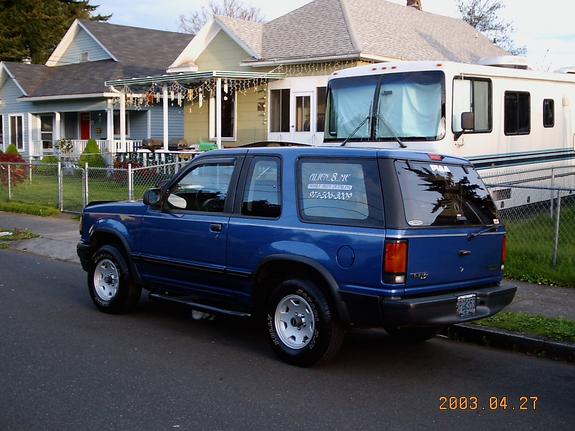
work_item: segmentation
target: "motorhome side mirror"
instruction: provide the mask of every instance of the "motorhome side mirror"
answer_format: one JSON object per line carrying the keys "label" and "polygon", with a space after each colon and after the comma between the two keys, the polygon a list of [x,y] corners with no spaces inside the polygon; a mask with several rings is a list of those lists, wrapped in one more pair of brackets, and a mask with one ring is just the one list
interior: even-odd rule
{"label": "motorhome side mirror", "polygon": [[461,115],[461,127],[463,131],[470,131],[474,129],[475,120],[474,117],[474,113],[472,112],[463,112]]}
{"label": "motorhome side mirror", "polygon": [[161,199],[161,190],[158,188],[154,188],[146,191],[143,196],[143,201],[145,205],[148,205],[153,207],[158,205],[160,203]]}

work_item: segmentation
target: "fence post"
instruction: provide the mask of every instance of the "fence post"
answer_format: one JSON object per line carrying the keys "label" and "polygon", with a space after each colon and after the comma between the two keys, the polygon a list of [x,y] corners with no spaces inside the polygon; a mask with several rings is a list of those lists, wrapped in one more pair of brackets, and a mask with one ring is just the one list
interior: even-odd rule
{"label": "fence post", "polygon": [[560,228],[561,202],[561,192],[559,189],[557,192],[557,202],[555,208],[556,217],[555,232],[554,252],[553,257],[553,264],[554,268],[557,265],[558,255],[559,236]]}
{"label": "fence post", "polygon": [[133,200],[133,176],[132,165],[130,162],[128,165],[128,198],[130,201]]}
{"label": "fence post", "polygon": [[33,159],[31,155],[29,157],[29,183],[32,184],[32,161]]}
{"label": "fence post", "polygon": [[8,190],[8,199],[9,201],[12,200],[11,174],[11,166],[12,165],[8,164],[7,172],[8,176],[7,178]]}
{"label": "fence post", "polygon": [[85,163],[84,178],[85,181],[84,186],[84,207],[88,205],[89,201],[89,167],[88,162]]}
{"label": "fence post", "polygon": [[60,160],[58,162],[58,206],[60,211],[63,211],[64,207],[63,185],[63,177],[62,164]]}
{"label": "fence post", "polygon": [[554,168],[551,168],[551,182],[550,189],[551,187],[550,194],[550,215],[552,219],[554,215],[554,199],[553,192],[555,176],[555,172]]}

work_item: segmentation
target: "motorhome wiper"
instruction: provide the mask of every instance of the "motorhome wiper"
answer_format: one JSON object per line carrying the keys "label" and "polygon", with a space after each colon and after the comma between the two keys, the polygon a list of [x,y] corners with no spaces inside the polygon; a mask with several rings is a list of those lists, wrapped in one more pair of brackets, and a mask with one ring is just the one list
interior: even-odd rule
{"label": "motorhome wiper", "polygon": [[341,146],[345,146],[349,140],[353,138],[360,128],[369,120],[373,118],[376,118],[382,121],[389,130],[393,135],[394,140],[399,144],[401,148],[407,148],[407,146],[402,142],[394,128],[390,125],[382,114],[376,114],[372,115],[368,114],[346,139],[342,142]]}
{"label": "motorhome wiper", "polygon": [[401,148],[407,148],[407,147],[398,136],[398,134],[395,129],[391,126],[382,114],[374,114],[375,118],[382,121],[392,134],[394,139],[398,143]]}
{"label": "motorhome wiper", "polygon": [[478,236],[479,236],[490,231],[495,228],[497,228],[500,226],[497,224],[490,224],[488,225],[487,225],[482,229],[477,232],[471,233],[468,234],[468,240],[472,240]]}
{"label": "motorhome wiper", "polygon": [[355,135],[359,130],[371,117],[371,116],[369,113],[362,121],[353,131],[341,144],[340,146],[345,146],[348,141],[355,136]]}

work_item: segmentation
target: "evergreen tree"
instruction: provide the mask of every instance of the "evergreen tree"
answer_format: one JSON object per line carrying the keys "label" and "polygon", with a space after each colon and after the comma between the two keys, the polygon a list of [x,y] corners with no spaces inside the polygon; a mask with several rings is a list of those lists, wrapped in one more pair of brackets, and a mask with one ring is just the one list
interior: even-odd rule
{"label": "evergreen tree", "polygon": [[44,63],[48,58],[75,19],[88,19],[100,21],[107,21],[111,15],[94,14],[98,6],[90,4],[90,0],[0,0],[0,61],[20,61],[24,58],[29,57],[33,63]]}

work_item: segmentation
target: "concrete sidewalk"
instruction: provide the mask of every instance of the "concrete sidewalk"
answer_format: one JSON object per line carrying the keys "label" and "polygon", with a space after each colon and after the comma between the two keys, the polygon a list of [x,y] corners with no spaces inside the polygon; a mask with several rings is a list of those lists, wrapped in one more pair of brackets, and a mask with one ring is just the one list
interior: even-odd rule
{"label": "concrete sidewalk", "polygon": [[79,263],[79,259],[76,253],[76,246],[79,240],[79,221],[73,219],[71,215],[63,214],[57,217],[42,217],[20,214],[9,213],[0,211],[0,230],[7,229],[11,230],[14,229],[28,230],[41,236],[38,238],[10,243],[11,248],[53,258],[55,259]]}
{"label": "concrete sidewalk", "polygon": [[[0,229],[27,229],[34,233],[39,234],[39,238],[19,242],[12,244],[11,248],[61,260],[80,263],[76,253],[76,245],[79,240],[79,221],[74,219],[69,215],[63,214],[58,217],[42,217],[0,212]],[[510,280],[505,280],[504,283],[518,286],[516,297],[512,304],[505,310],[541,315],[552,318],[561,317],[575,321],[575,288],[565,288],[544,286]]]}

